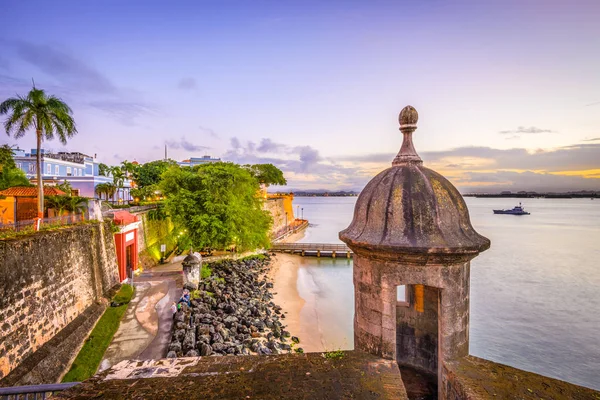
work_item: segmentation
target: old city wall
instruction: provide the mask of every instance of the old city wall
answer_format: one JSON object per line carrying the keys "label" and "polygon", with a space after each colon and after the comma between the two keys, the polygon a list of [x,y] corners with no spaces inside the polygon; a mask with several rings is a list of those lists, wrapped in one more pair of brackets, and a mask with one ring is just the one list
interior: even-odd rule
{"label": "old city wall", "polygon": [[273,219],[273,224],[271,230],[272,235],[276,235],[285,229],[287,221],[288,226],[294,220],[293,205],[293,195],[282,195],[275,197],[269,197],[264,203],[264,209],[270,213]]}
{"label": "old city wall", "polygon": [[174,226],[170,218],[163,216],[154,210],[136,213],[141,222],[138,232],[138,245],[139,261],[143,269],[156,265],[162,256],[161,249],[162,244],[166,244],[166,250],[165,255],[167,256],[176,248],[176,237],[173,233]]}
{"label": "old city wall", "polygon": [[0,241],[0,378],[4,377],[24,360],[91,306],[95,305],[107,292],[119,282],[113,235],[110,228],[103,223],[92,223],[59,230],[43,232],[27,237]]}

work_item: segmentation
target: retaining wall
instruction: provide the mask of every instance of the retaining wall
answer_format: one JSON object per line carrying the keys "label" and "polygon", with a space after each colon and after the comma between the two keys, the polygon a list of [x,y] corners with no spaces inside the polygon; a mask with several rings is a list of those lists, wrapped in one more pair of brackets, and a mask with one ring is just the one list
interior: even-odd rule
{"label": "retaining wall", "polygon": [[84,225],[74,226],[54,231],[41,232],[27,237],[0,241],[0,378],[4,377],[24,360],[47,342],[119,282],[113,234],[108,226],[103,223],[92,223]]}

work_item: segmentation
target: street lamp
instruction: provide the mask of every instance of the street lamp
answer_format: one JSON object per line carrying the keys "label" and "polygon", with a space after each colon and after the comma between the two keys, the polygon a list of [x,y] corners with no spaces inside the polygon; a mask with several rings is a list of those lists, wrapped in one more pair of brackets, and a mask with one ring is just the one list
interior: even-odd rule
{"label": "street lamp", "polygon": [[300,206],[297,206],[296,219],[298,217],[300,213],[299,214],[299,210]]}
{"label": "street lamp", "polygon": [[301,219],[304,220],[303,215],[303,208],[301,208]]}

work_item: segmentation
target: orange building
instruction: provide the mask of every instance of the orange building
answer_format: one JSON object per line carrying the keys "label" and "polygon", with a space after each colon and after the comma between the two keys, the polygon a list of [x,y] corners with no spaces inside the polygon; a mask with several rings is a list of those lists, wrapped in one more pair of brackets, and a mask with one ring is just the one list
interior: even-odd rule
{"label": "orange building", "polygon": [[[38,187],[29,187],[17,186],[0,191],[0,196],[6,197],[0,200],[0,223],[4,225],[11,225],[21,221],[31,220],[37,217],[37,203]],[[55,187],[44,187],[44,196],[64,195],[66,193]]]}

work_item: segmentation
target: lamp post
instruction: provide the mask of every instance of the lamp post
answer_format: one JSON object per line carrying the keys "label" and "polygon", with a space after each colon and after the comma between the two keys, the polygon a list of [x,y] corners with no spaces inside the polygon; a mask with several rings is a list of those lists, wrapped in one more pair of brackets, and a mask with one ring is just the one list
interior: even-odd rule
{"label": "lamp post", "polygon": [[299,214],[299,210],[300,206],[297,206],[296,219],[297,219],[300,213]]}
{"label": "lamp post", "polygon": [[301,219],[304,220],[303,215],[303,208],[301,208]]}

